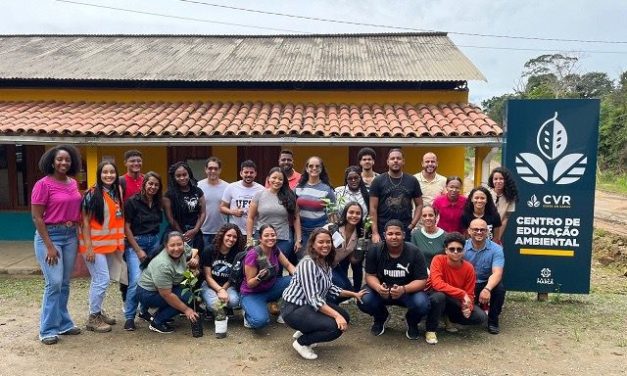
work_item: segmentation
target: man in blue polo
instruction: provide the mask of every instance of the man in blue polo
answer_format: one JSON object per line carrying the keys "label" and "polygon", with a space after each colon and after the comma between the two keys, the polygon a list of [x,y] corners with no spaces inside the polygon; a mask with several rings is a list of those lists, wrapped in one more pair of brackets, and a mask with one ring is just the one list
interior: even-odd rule
{"label": "man in blue polo", "polygon": [[470,238],[465,243],[465,253],[464,258],[471,263],[474,267],[476,275],[475,296],[475,303],[483,307],[489,306],[488,319],[488,332],[492,334],[498,334],[500,330],[499,327],[499,317],[504,303],[506,290],[502,282],[505,261],[502,247],[496,243],[488,239],[488,227],[485,220],[478,218],[471,221],[468,230]]}

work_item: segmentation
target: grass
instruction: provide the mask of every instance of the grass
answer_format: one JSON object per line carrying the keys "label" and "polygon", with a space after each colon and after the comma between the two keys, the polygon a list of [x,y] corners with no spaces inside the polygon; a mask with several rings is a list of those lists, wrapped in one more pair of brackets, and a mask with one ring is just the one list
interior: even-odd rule
{"label": "grass", "polygon": [[627,195],[627,173],[618,174],[611,172],[603,172],[599,171],[597,174],[597,188],[603,190],[611,192],[616,193]]}

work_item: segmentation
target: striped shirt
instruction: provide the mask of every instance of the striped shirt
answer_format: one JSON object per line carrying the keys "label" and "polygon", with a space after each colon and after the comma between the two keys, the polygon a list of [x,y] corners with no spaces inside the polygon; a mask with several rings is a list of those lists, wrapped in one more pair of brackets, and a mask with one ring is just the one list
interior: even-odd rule
{"label": "striped shirt", "polygon": [[332,283],[332,268],[324,268],[315,263],[308,254],[298,264],[294,275],[289,285],[283,292],[283,300],[290,303],[301,306],[308,304],[313,307],[316,311],[326,304],[326,299],[327,293],[337,297],[343,290]]}
{"label": "striped shirt", "polygon": [[312,185],[306,184],[302,187],[296,187],[294,191],[297,196],[297,204],[299,208],[301,227],[305,230],[309,230],[310,231],[318,227],[321,227],[327,223],[327,218],[326,207],[321,199],[329,199],[332,203],[336,203],[336,197],[332,188],[323,182]]}

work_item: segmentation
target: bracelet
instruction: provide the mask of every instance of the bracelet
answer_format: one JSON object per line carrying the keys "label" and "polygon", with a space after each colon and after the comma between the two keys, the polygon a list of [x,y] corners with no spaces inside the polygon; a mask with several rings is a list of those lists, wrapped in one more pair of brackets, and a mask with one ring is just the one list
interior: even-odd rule
{"label": "bracelet", "polygon": [[490,288],[486,287],[484,287],[484,290],[486,290],[491,293],[492,291]]}

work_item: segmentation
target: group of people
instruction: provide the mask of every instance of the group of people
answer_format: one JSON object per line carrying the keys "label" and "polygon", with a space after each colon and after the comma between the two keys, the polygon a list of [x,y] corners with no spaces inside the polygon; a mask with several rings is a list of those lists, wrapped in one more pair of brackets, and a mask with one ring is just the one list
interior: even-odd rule
{"label": "group of people", "polygon": [[[363,148],[358,154],[359,165],[346,167],[343,186],[332,187],[322,157],[309,157],[301,174],[295,170],[293,152],[282,149],[276,167],[270,170],[263,185],[256,182],[257,170],[254,161],[246,160],[240,165],[240,180],[229,184],[221,179],[222,161],[212,156],[205,163],[206,178],[197,182],[188,163],[178,162],[169,167],[166,193],[160,176],[154,172],[141,173],[143,155],[135,149],[124,153],[125,174],[120,175],[114,162],[105,160],[98,165],[96,184],[81,195],[73,177],[80,169],[81,157],[73,146],[61,145],[46,151],[38,164],[45,176],[34,185],[31,203],[35,227],[35,251],[45,278],[39,337],[44,344],[55,344],[61,335],[81,334],[68,313],[69,281],[77,251],[83,258],[91,276],[87,330],[107,333],[116,322],[102,307],[109,280],[121,281],[126,331],[136,330],[136,315],[149,322],[149,329],[161,333],[173,332],[172,319],[182,313],[192,322],[199,320],[199,313],[189,305],[192,289],[181,287],[186,269],[196,272],[205,309],[218,320],[233,309],[242,308],[245,327],[258,329],[270,324],[269,307],[281,301],[277,320],[295,329],[293,347],[304,359],[315,359],[314,345],[338,338],[348,327],[349,315],[339,303],[353,298],[361,311],[373,317],[372,335],[383,335],[389,318],[388,305],[406,306],[406,337],[419,339],[418,323],[426,317],[426,343],[437,344],[437,329],[443,319],[445,330],[456,331],[456,324],[468,325],[486,323],[490,333],[499,334],[499,317],[504,300],[502,234],[517,200],[517,191],[510,173],[503,167],[492,171],[487,187],[475,187],[466,198],[461,178],[439,176],[436,154],[424,154],[421,169],[415,176],[404,172],[405,159],[401,149],[391,149],[387,156],[388,171],[378,174],[373,169],[377,156],[372,148]],[[222,331],[215,336],[222,339],[227,333]],[[161,231],[164,215],[168,225]]]}

